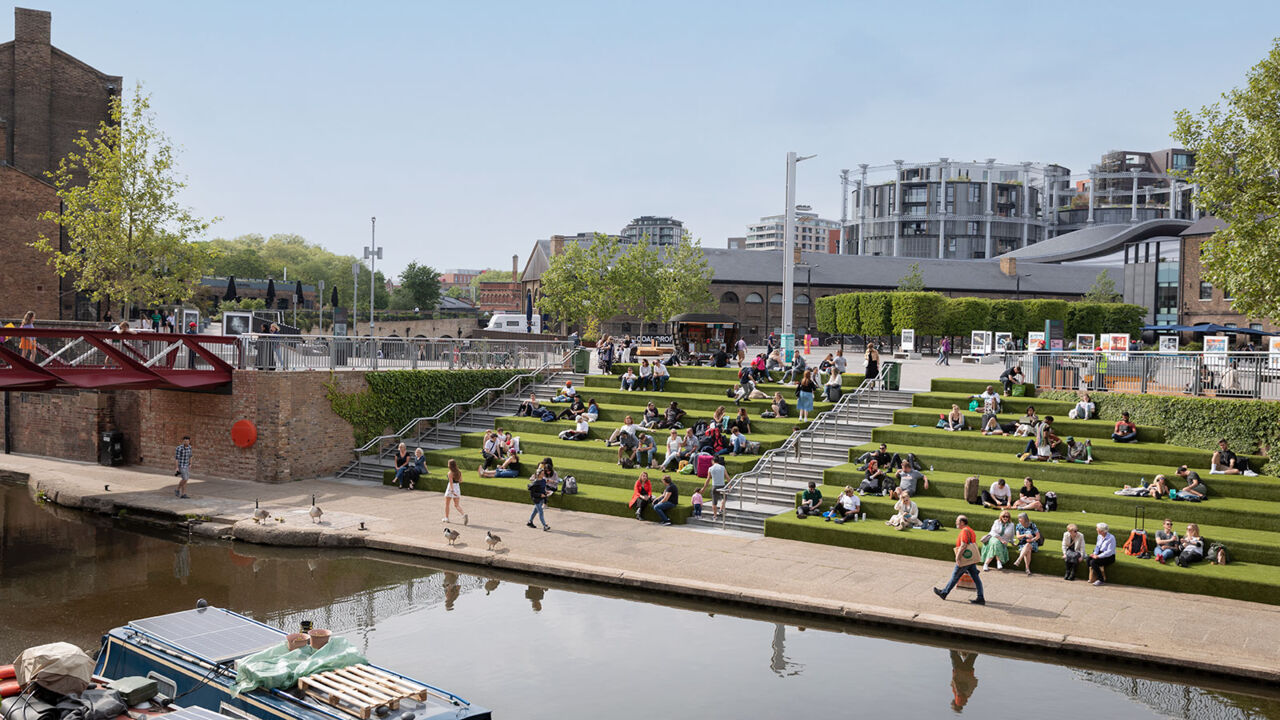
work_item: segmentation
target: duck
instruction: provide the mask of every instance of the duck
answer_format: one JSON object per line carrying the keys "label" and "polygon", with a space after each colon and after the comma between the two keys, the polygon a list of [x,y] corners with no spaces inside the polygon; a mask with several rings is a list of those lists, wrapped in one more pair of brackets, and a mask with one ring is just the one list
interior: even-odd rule
{"label": "duck", "polygon": [[489,550],[494,551],[497,545],[501,543],[502,541],[500,537],[490,531],[486,531],[486,543]]}

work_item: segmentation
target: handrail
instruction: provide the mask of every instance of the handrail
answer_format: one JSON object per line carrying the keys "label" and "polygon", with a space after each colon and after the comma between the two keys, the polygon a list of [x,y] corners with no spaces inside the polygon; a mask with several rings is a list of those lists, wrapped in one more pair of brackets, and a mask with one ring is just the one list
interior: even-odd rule
{"label": "handrail", "polygon": [[[866,379],[852,392],[844,396],[829,410],[819,414],[806,428],[797,431],[787,438],[782,445],[763,454],[752,468],[733,476],[726,484],[725,494],[738,490],[739,512],[743,509],[743,494],[739,488],[748,476],[756,480],[755,502],[759,502],[759,478],[767,470],[772,483],[774,463],[793,452],[799,458],[801,450],[797,447],[803,438],[812,438],[820,432],[825,439],[831,426],[840,424],[840,419],[847,416],[850,404],[860,409],[867,392],[884,386],[890,367],[896,363],[884,362],[876,377]],[[727,513],[721,513],[721,529],[726,527]],[[808,457],[812,457],[812,441]]]}
{"label": "handrail", "polygon": [[538,378],[549,369],[553,367],[563,369],[578,349],[571,349],[556,361],[547,361],[534,370],[512,376],[501,386],[486,388],[479,391],[467,401],[451,403],[430,416],[414,418],[404,425],[398,432],[374,437],[364,445],[354,449],[355,463],[358,469],[362,464],[362,459],[371,450],[391,440],[402,441],[419,425],[424,422],[436,422],[449,413],[454,413],[454,422],[458,422],[457,409],[468,408],[481,402],[483,398],[495,393],[501,396],[506,394],[513,386],[517,386],[517,391],[522,388],[523,381]]}

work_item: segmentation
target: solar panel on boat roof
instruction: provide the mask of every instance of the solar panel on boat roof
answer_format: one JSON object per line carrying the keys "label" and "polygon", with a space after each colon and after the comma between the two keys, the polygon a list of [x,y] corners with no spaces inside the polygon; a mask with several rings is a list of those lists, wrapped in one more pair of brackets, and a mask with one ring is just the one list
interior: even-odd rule
{"label": "solar panel on boat roof", "polygon": [[163,713],[164,720],[227,720],[227,717],[203,708],[194,706],[192,707],[183,707],[168,713]]}
{"label": "solar panel on boat roof", "polygon": [[205,659],[221,663],[265,648],[283,641],[283,633],[217,608],[187,610],[131,622],[130,626],[164,640],[182,649]]}

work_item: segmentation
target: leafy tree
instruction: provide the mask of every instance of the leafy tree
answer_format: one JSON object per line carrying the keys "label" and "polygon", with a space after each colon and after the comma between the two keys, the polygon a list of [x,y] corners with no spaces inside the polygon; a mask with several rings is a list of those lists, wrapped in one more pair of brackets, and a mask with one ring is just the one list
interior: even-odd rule
{"label": "leafy tree", "polygon": [[[656,321],[663,322],[680,313],[711,311],[717,307],[717,303],[711,291],[711,282],[714,274],[699,241],[694,241],[686,234],[680,243],[665,247],[665,259],[658,275],[659,280],[658,301],[661,310]],[[661,251],[654,247],[655,255]]]}
{"label": "leafy tree", "polygon": [[439,302],[440,296],[440,274],[433,268],[426,265],[420,265],[415,261],[409,263],[400,274],[401,286],[410,296],[414,306],[425,312],[431,312]]}
{"label": "leafy tree", "polygon": [[471,300],[471,294],[469,291],[465,290],[458,286],[451,287],[445,292],[445,296],[450,298]]}
{"label": "leafy tree", "polygon": [[148,96],[138,84],[130,101],[114,95],[109,102],[109,120],[101,122],[95,135],[83,133],[75,140],[76,149],[60,160],[57,169],[47,173],[61,201],[60,210],[41,212],[40,219],[58,224],[70,240],[65,252],[57,239],[40,234],[32,246],[48,255],[59,277],[74,276],[73,287],[96,300],[152,305],[191,298],[208,262],[201,247],[188,241],[204,233],[210,224],[177,203],[177,197],[187,184],[177,175],[174,148],[155,123]]}
{"label": "leafy tree", "polygon": [[946,335],[953,336],[966,336],[974,330],[988,330],[990,325],[991,303],[983,299],[971,297],[953,298],[946,305],[944,325]]}
{"label": "leafy tree", "polygon": [[[265,239],[261,234],[249,234],[230,239],[216,238],[203,244],[211,258],[211,272],[215,275],[247,278],[284,277],[287,268],[290,279],[300,279],[306,284],[316,284],[323,279],[327,289],[336,287],[339,292],[339,305],[350,308],[352,288],[351,266],[357,260],[351,255],[338,255],[295,234],[277,234]],[[362,261],[359,266],[359,311],[366,316],[368,312],[369,269]],[[390,304],[390,294],[386,289],[383,275],[380,271],[375,279],[375,309],[387,309]]]}
{"label": "leafy tree", "polygon": [[1069,303],[1063,300],[1045,299],[1035,299],[1025,301],[1027,312],[1027,327],[1029,331],[1043,331],[1047,320],[1059,320],[1064,322],[1064,336],[1065,334],[1065,323]]}
{"label": "leafy tree", "polygon": [[566,324],[584,326],[587,336],[598,337],[600,324],[617,314],[616,298],[610,285],[616,278],[612,268],[613,259],[616,254],[617,243],[607,236],[597,234],[588,248],[576,242],[565,243],[562,253],[552,257],[541,279],[541,296],[537,302],[538,311],[554,316]]}
{"label": "leafy tree", "polygon": [[927,292],[904,292],[900,290],[891,295],[892,305],[891,316],[893,333],[898,334],[904,329],[915,329],[918,336],[940,334],[943,329],[942,321],[946,298],[937,293]]}
{"label": "leafy tree", "polygon": [[1002,299],[998,299],[990,302],[990,314],[989,323],[994,332],[1010,332],[1015,337],[1021,337],[1027,333],[1027,306],[1021,301]]}
{"label": "leafy tree", "polygon": [[512,282],[513,275],[511,271],[506,271],[487,269],[472,279],[470,284],[473,289],[478,289],[479,283],[490,282]]}
{"label": "leafy tree", "polygon": [[926,287],[920,268],[919,263],[912,263],[909,267],[907,272],[899,281],[897,291],[902,292],[924,292]]}
{"label": "leafy tree", "polygon": [[1195,168],[1186,178],[1199,186],[1197,205],[1227,224],[1202,243],[1201,254],[1205,279],[1226,292],[1236,310],[1252,317],[1280,317],[1280,177],[1277,173],[1280,155],[1280,95],[1280,40],[1276,41],[1268,55],[1248,72],[1246,86],[1223,93],[1225,108],[1216,103],[1202,108],[1196,115],[1186,109],[1175,114],[1176,129],[1171,135],[1186,148],[1196,153]]}
{"label": "leafy tree", "polygon": [[1103,269],[1096,277],[1094,282],[1084,296],[1084,301],[1092,303],[1119,303],[1123,296],[1117,291],[1116,282],[1110,277],[1109,270]]}
{"label": "leafy tree", "polygon": [[837,296],[836,315],[836,326],[839,333],[853,335],[860,334],[861,328],[859,313],[860,306],[859,293],[847,293]]}

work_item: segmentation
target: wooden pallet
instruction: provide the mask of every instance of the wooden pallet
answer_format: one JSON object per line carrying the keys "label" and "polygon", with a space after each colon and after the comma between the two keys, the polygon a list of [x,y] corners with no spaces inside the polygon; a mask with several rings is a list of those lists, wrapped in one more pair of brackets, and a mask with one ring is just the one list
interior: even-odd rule
{"label": "wooden pallet", "polygon": [[345,668],[317,673],[299,679],[298,686],[310,697],[367,720],[380,705],[397,710],[402,699],[411,698],[421,701],[426,699],[428,692],[426,687],[371,666],[360,664]]}

